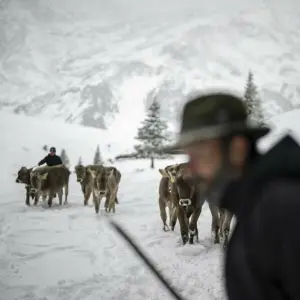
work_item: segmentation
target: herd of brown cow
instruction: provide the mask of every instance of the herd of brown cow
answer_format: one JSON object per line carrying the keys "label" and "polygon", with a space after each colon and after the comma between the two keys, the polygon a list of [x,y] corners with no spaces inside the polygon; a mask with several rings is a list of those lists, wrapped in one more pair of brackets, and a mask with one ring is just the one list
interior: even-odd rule
{"label": "herd of brown cow", "polygon": [[[205,198],[198,194],[203,192],[205,187],[195,183],[189,176],[186,171],[187,163],[182,163],[180,164],[170,165],[159,171],[162,176],[159,186],[159,203],[160,213],[163,224],[163,230],[168,231],[170,226],[172,231],[174,230],[177,219],[179,221],[181,236],[183,244],[189,243],[192,244],[196,241],[198,241],[198,230],[197,223],[200,216],[205,199]],[[227,247],[231,221],[233,216],[229,211],[221,209],[209,203],[209,207],[212,217],[212,231],[214,234],[214,243],[220,243],[220,238],[223,238],[223,248]],[[169,227],[167,224],[167,219],[166,208],[168,208],[169,214]]]}
{"label": "herd of brown cow", "polygon": [[[159,170],[162,176],[159,186],[159,204],[160,214],[163,224],[163,230],[167,231],[171,229],[173,232],[178,218],[183,245],[189,242],[191,245],[198,240],[198,230],[197,223],[200,216],[205,199],[199,194],[204,190],[204,186],[198,185],[190,179],[186,172],[186,163],[171,165]],[[34,201],[34,205],[37,205],[40,195],[45,201],[48,195],[48,204],[51,208],[53,198],[58,195],[60,205],[62,205],[63,191],[65,197],[64,204],[66,204],[68,196],[70,171],[63,165],[51,167],[40,167],[35,169],[23,167],[18,171],[16,182],[25,184],[26,192],[26,205],[30,205],[30,196]],[[75,170],[77,181],[81,186],[84,198],[84,205],[86,206],[91,195],[92,196],[96,213],[99,213],[100,204],[103,197],[106,197],[105,206],[105,212],[115,212],[115,203],[119,204],[117,195],[119,186],[121,179],[121,172],[115,167],[105,167],[101,165],[76,165]],[[220,238],[224,238],[223,247],[227,246],[232,214],[209,203],[209,207],[212,217],[212,231],[214,235],[214,243],[220,243]],[[167,216],[166,209],[168,209],[169,215],[169,226],[167,223]]]}
{"label": "herd of brown cow", "polygon": [[[57,165],[59,166],[32,168],[21,167],[21,168],[18,172],[16,182],[19,183],[25,184],[26,194],[26,205],[30,205],[30,196],[34,201],[34,205],[38,204],[41,195],[44,201],[45,201],[48,195],[48,206],[51,207],[53,199],[57,193],[59,200],[59,204],[62,205],[63,192],[65,197],[64,204],[67,204],[69,185],[69,179],[71,172],[63,165]],[[115,203],[118,203],[117,193],[121,177],[120,171],[114,167],[105,167],[101,165],[90,165],[86,166],[80,165],[75,166],[75,171],[77,178],[77,182],[79,182],[84,196],[84,205],[86,206],[92,193],[96,213],[98,213],[102,197],[106,197],[105,206],[105,212],[115,212]]]}

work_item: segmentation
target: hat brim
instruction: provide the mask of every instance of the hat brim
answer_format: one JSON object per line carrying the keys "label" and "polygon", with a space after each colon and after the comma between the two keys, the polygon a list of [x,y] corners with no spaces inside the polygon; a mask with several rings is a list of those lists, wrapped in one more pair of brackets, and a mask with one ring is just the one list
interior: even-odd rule
{"label": "hat brim", "polygon": [[220,138],[230,134],[244,134],[248,136],[252,139],[256,140],[261,138],[270,132],[270,128],[266,127],[253,127],[235,128],[237,129],[230,128],[223,125],[222,127],[218,126],[212,128],[210,127],[198,130],[185,133],[181,133],[176,143],[167,146],[163,148],[163,152],[170,154],[179,154],[183,153],[183,148],[202,141],[216,138]]}

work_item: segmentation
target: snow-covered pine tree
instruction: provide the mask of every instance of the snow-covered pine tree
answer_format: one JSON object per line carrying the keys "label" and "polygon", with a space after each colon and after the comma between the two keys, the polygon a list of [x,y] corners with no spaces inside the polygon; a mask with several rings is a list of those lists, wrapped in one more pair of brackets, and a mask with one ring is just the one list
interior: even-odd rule
{"label": "snow-covered pine tree", "polygon": [[167,136],[167,131],[168,127],[166,122],[160,118],[160,105],[158,101],[154,99],[149,109],[144,121],[142,121],[141,126],[138,130],[136,139],[141,143],[135,146],[135,150],[140,157],[147,158],[151,158],[151,168],[154,168],[154,159],[163,155],[162,149],[166,142],[169,140]]}
{"label": "snow-covered pine tree", "polygon": [[78,165],[82,165],[82,157],[80,156],[78,160],[77,166]]}
{"label": "snow-covered pine tree", "polygon": [[99,145],[98,145],[95,152],[93,163],[95,165],[102,165],[103,163],[103,162],[100,151]]}
{"label": "snow-covered pine tree", "polygon": [[256,85],[254,83],[253,76],[253,72],[249,71],[244,95],[245,101],[245,103],[247,107],[247,113],[251,120],[255,121],[256,122],[262,126],[264,123],[264,118],[262,110],[261,99],[260,99],[258,94]]}
{"label": "snow-covered pine tree", "polygon": [[48,146],[46,145],[44,145],[43,148],[44,151],[48,152]]}
{"label": "snow-covered pine tree", "polygon": [[62,161],[65,166],[69,168],[70,166],[70,161],[67,154],[65,149],[63,148],[60,155]]}

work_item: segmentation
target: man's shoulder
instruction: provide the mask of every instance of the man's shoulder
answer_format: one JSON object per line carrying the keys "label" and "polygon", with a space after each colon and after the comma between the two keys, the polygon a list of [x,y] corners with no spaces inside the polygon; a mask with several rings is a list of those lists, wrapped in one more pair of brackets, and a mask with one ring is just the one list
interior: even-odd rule
{"label": "man's shoulder", "polygon": [[288,217],[289,214],[300,213],[300,178],[287,178],[278,178],[267,183],[263,187],[261,191],[259,205],[260,209],[268,212],[274,217],[278,216],[283,217]]}

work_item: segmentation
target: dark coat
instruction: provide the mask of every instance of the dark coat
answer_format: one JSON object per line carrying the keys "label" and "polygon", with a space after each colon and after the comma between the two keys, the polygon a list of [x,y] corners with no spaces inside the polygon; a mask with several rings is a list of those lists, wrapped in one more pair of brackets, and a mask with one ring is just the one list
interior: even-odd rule
{"label": "dark coat", "polygon": [[48,154],[46,157],[41,160],[38,164],[38,166],[42,165],[46,163],[48,167],[49,166],[54,166],[59,165],[64,163],[62,161],[60,157],[61,156],[53,155]]}
{"label": "dark coat", "polygon": [[221,201],[221,206],[227,209],[236,215],[237,223],[229,243],[226,255],[225,271],[226,285],[229,300],[300,300],[300,294],[300,169],[300,147],[291,137],[287,136],[264,155],[258,158],[249,168],[243,177],[228,187]]}

